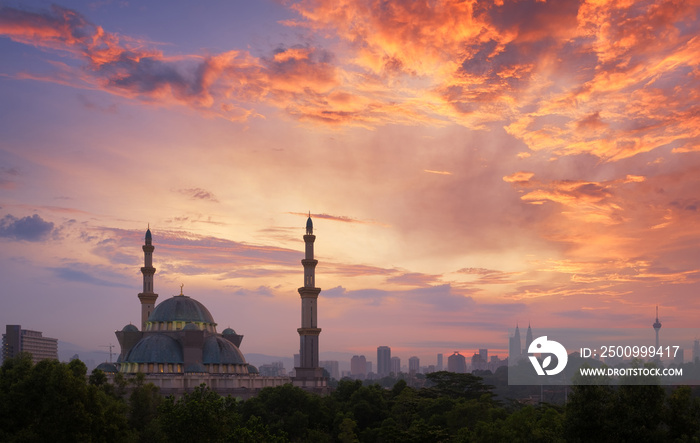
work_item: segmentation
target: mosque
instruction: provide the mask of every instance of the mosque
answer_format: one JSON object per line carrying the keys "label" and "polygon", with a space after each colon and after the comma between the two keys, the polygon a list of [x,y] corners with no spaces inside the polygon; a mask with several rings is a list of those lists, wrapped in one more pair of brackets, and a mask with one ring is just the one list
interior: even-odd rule
{"label": "mosque", "polygon": [[298,329],[300,343],[301,365],[296,369],[296,377],[278,376],[261,376],[255,367],[247,363],[240,347],[243,337],[229,327],[218,333],[217,326],[211,313],[202,303],[184,294],[182,285],[180,293],[155,305],[158,295],[154,291],[153,281],[156,270],[151,262],[154,249],[150,228],[146,231],[144,249],[144,265],[141,269],[143,276],[143,292],[138,294],[141,305],[141,329],[130,323],[115,333],[121,348],[116,364],[104,363],[98,367],[112,379],[118,371],[125,375],[144,374],[145,382],[157,385],[163,395],[181,395],[204,383],[220,394],[248,398],[264,387],[273,387],[289,383],[320,393],[328,392],[327,382],[318,363],[318,339],[321,329],[316,327],[316,301],[321,288],[315,288],[315,267],[317,262],[313,257],[313,225],[309,215],[306,227],[306,254],[302,262],[304,267],[305,285],[298,290],[302,300],[302,327]]}

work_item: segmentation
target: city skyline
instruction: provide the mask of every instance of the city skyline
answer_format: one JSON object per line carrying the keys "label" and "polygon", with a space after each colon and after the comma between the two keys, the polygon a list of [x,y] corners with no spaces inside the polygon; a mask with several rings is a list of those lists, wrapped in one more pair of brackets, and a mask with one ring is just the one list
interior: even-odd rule
{"label": "city skyline", "polygon": [[215,313],[219,329],[230,327],[247,337],[241,352],[281,356],[299,353],[299,293],[304,243],[299,237],[309,213],[314,223],[320,349],[372,357],[383,344],[404,361],[413,355],[432,365],[437,353],[470,355],[483,347],[491,354],[506,354],[510,327],[540,327],[650,327],[657,304],[665,327],[693,328],[700,313],[700,173],[700,51],[698,5],[645,2],[395,2],[382,8],[368,1],[234,2],[207,7],[191,4],[72,1],[9,1],[0,6],[0,95],[0,282],[0,324],[16,324],[92,350],[114,342],[114,331],[128,322],[141,324],[137,294],[142,293],[143,235],[149,225],[153,235],[153,291],[163,300],[184,291]]}

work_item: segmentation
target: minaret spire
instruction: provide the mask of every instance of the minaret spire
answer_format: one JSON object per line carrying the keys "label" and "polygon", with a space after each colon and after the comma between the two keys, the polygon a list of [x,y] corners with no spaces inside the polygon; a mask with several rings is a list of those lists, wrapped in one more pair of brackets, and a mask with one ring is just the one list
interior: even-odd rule
{"label": "minaret spire", "polygon": [[300,365],[296,369],[295,385],[310,388],[317,388],[325,385],[322,369],[319,365],[319,337],[321,329],[317,327],[317,300],[321,289],[315,286],[315,268],[318,262],[314,258],[314,243],[316,238],[313,234],[313,224],[310,213],[306,223],[306,233],[303,237],[305,244],[305,258],[301,261],[304,269],[304,286],[298,289],[302,301],[301,326],[298,330],[300,338]]}
{"label": "minaret spire", "polygon": [[152,265],[152,255],[155,248],[152,244],[152,236],[149,223],[145,236],[145,243],[142,248],[144,252],[144,265],[141,269],[143,276],[143,292],[138,294],[142,307],[142,319],[141,330],[145,331],[147,322],[150,315],[154,308],[158,294],[153,292],[154,288],[153,282],[156,269]]}

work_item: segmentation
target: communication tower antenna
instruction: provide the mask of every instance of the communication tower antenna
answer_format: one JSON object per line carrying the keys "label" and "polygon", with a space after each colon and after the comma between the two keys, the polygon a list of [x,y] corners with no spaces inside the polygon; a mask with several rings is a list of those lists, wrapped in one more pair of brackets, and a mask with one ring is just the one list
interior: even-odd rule
{"label": "communication tower antenna", "polygon": [[109,352],[110,358],[109,363],[112,363],[112,358],[113,354],[112,349],[116,346],[110,343],[109,345],[102,345],[99,347],[105,347],[109,348]]}

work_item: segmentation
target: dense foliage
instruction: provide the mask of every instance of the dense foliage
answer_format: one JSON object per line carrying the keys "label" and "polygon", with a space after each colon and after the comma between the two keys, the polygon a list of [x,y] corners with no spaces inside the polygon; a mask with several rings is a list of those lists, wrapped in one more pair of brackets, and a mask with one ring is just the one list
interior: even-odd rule
{"label": "dense foliage", "polygon": [[220,396],[203,385],[180,398],[162,397],[154,385],[145,383],[142,376],[127,380],[120,376],[110,385],[102,372],[96,370],[87,378],[85,365],[77,360],[67,363],[44,361],[34,365],[26,355],[5,362],[0,369],[0,442],[58,441],[105,442],[225,442],[439,442],[680,441],[698,441],[700,437],[700,402],[688,386],[668,390],[658,386],[577,386],[572,388],[565,406],[496,401],[491,387],[475,375],[444,372],[428,374],[423,388],[412,388],[402,379],[386,389],[378,384],[365,385],[360,381],[341,380],[331,395],[320,397],[288,385],[264,389],[255,397],[245,401]]}

